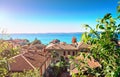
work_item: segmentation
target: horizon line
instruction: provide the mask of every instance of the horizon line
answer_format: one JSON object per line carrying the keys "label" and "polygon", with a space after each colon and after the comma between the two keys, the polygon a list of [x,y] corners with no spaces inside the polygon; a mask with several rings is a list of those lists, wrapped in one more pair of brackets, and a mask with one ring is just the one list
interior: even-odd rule
{"label": "horizon line", "polygon": [[[44,32],[32,33],[0,33],[0,35],[3,34],[3,35],[6,34],[63,34],[61,33],[65,34],[76,33],[84,33],[89,31],[84,31],[82,32]],[[102,31],[97,31],[100,32]]]}
{"label": "horizon line", "polygon": [[[39,32],[35,33],[37,32],[33,33],[26,33],[28,32],[24,33],[2,33],[5,34],[55,34],[68,33],[84,33],[86,31],[82,32]],[[2,34],[1,32],[0,34]]]}

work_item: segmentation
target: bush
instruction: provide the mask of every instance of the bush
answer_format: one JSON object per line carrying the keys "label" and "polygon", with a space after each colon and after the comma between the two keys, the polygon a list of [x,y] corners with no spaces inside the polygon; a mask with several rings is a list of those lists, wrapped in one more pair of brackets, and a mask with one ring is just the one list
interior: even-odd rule
{"label": "bush", "polygon": [[[89,25],[85,25],[83,26],[87,27],[85,28],[90,30],[89,32],[85,32],[82,37],[82,41],[86,42],[87,43],[91,44],[90,54],[89,55],[91,56],[101,64],[101,67],[95,68],[91,68],[88,66],[84,66],[89,69],[85,72],[89,75],[91,75],[97,77],[120,77],[120,48],[118,44],[118,38],[119,40],[118,36],[120,33],[120,14],[119,16],[120,8],[120,4],[117,9],[118,9],[118,16],[115,18],[114,19],[110,13],[106,14],[103,18],[98,20],[98,24],[96,25],[96,29],[92,29]],[[79,69],[79,66],[76,67]],[[81,72],[81,70],[78,71]],[[80,73],[83,74],[85,73]]]}

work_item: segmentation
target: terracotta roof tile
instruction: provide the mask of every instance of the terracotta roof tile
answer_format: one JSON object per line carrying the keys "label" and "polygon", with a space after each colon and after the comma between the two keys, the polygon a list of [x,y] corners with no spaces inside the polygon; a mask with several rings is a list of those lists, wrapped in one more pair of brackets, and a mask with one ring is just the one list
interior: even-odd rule
{"label": "terracotta roof tile", "polygon": [[74,45],[70,44],[51,44],[53,45],[49,45],[45,48],[48,50],[77,50],[77,49]]}
{"label": "terracotta roof tile", "polygon": [[17,71],[20,72],[21,71],[33,69],[23,58],[21,55],[18,56],[12,59],[14,61],[10,62],[9,63],[9,70],[13,72]]}
{"label": "terracotta roof tile", "polygon": [[[17,72],[21,71],[28,70],[36,68],[40,68],[43,63],[44,65],[44,63],[47,59],[47,58],[51,56],[47,56],[50,55],[46,52],[41,52],[43,53],[37,52],[26,52],[28,53],[24,53],[16,56],[11,59],[16,62],[9,62],[9,69],[10,67],[9,71]],[[44,55],[44,53],[48,54],[48,55]]]}
{"label": "terracotta roof tile", "polygon": [[41,66],[42,64],[46,59],[47,58],[42,55],[36,53],[32,54],[34,53],[30,54],[32,53],[27,53],[22,55],[25,56],[26,59],[33,65],[37,68]]}
{"label": "terracotta roof tile", "polygon": [[83,42],[79,42],[77,47],[78,49],[83,48],[90,48],[90,45],[86,44]]}
{"label": "terracotta roof tile", "polygon": [[[91,59],[88,59],[87,57],[87,63],[90,68],[95,68],[100,67],[102,66],[98,63],[100,62],[95,61],[95,60],[92,56]],[[80,55],[81,56],[77,56],[75,59],[75,61],[77,64],[79,60],[84,60],[84,57]],[[78,73],[78,71],[76,67],[75,69],[73,65],[71,66],[72,68],[71,72],[74,73]],[[81,67],[84,67],[85,65],[83,63],[79,63]],[[86,71],[88,69],[84,68],[83,71]]]}
{"label": "terracotta roof tile", "polygon": [[[95,60],[92,56],[91,59],[89,59],[87,58],[88,65],[92,68],[100,67],[101,65],[100,66],[99,62],[95,61]],[[84,57],[82,56],[77,56],[75,60],[79,61],[80,60],[84,60]]]}

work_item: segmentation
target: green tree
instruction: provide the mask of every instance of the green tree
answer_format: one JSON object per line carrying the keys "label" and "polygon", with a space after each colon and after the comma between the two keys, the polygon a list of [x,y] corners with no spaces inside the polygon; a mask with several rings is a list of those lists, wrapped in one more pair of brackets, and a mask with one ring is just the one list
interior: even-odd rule
{"label": "green tree", "polygon": [[33,45],[37,44],[41,44],[41,41],[36,38],[35,39],[31,44]]}
{"label": "green tree", "polygon": [[[89,74],[93,76],[100,77],[120,77],[120,48],[118,44],[119,37],[120,31],[120,4],[117,8],[118,13],[117,16],[118,17],[113,18],[111,14],[111,13],[106,14],[105,16],[97,21],[99,23],[97,24],[95,29],[93,29],[88,25],[84,25],[86,29],[87,29],[91,30],[89,32],[85,32],[82,37],[82,41],[86,42],[87,43],[91,44],[91,46],[90,53],[87,55],[86,56],[90,55],[91,56],[101,64],[101,67],[95,68],[91,68],[87,65],[84,67],[88,69],[86,72],[89,76]],[[80,66],[76,64],[76,66],[79,70],[80,73],[83,74],[84,74],[81,69],[79,69],[80,67]],[[87,60],[83,60],[85,61]],[[87,62],[83,62],[85,63]]]}
{"label": "green tree", "polygon": [[39,69],[36,69],[32,70],[21,72],[18,73],[18,72],[10,74],[10,77],[41,77],[40,74]]}
{"label": "green tree", "polygon": [[3,40],[0,40],[0,77],[5,77],[8,73],[8,62],[7,62],[9,58],[10,58],[18,54],[19,50],[19,48],[15,48],[11,46],[11,44]]}
{"label": "green tree", "polygon": [[35,69],[36,70],[31,70],[18,73],[19,72],[13,73],[9,73],[8,66],[8,60],[12,61],[10,62],[15,62],[11,59],[10,58],[12,57],[18,54],[19,54],[19,52],[20,48],[16,47],[13,47],[12,44],[2,39],[0,41],[0,77],[4,77],[8,76],[13,77],[40,77],[40,73],[39,70]]}

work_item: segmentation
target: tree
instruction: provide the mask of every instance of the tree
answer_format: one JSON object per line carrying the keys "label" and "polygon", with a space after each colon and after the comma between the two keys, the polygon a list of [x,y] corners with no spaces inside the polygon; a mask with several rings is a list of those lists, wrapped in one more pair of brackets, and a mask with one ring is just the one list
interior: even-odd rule
{"label": "tree", "polygon": [[8,62],[7,64],[8,59],[18,54],[19,48],[15,48],[11,46],[11,44],[3,40],[0,40],[0,77],[4,77],[7,76],[8,72]]}
{"label": "tree", "polygon": [[12,62],[15,62],[11,59],[10,58],[12,57],[19,54],[19,49],[21,48],[16,47],[18,48],[15,47],[10,43],[6,41],[1,39],[0,42],[0,77],[8,77],[6,76],[15,77],[40,77],[40,75],[39,70],[35,69],[36,70],[31,70],[18,73],[19,72],[13,73],[9,73],[8,67],[9,69],[8,64],[8,60]]}
{"label": "tree", "polygon": [[[111,13],[106,14],[104,17],[98,20],[98,24],[96,25],[96,29],[92,29],[89,25],[85,25],[84,24],[85,28],[90,30],[89,32],[85,32],[82,37],[82,41],[84,41],[86,43],[92,44],[91,45],[90,53],[89,54],[83,56],[88,56],[88,59],[89,57],[88,55],[90,55],[91,56],[100,63],[101,67],[95,68],[90,68],[88,65],[84,67],[88,69],[86,72],[89,76],[89,74],[96,77],[120,77],[120,48],[118,44],[118,42],[120,31],[120,4],[117,8],[118,12],[118,16],[114,18],[112,17]],[[76,64],[78,66],[75,66],[79,69],[80,66]],[[80,74],[84,74],[83,72]],[[81,70],[78,71],[81,72]],[[86,63],[85,61],[84,63]]]}
{"label": "tree", "polygon": [[41,41],[36,38],[35,39],[31,44],[31,45],[40,44],[41,44]]}
{"label": "tree", "polygon": [[19,72],[15,73],[10,74],[10,77],[41,77],[40,74],[39,70],[37,69],[33,69],[35,70],[31,70],[22,72],[17,73]]}

